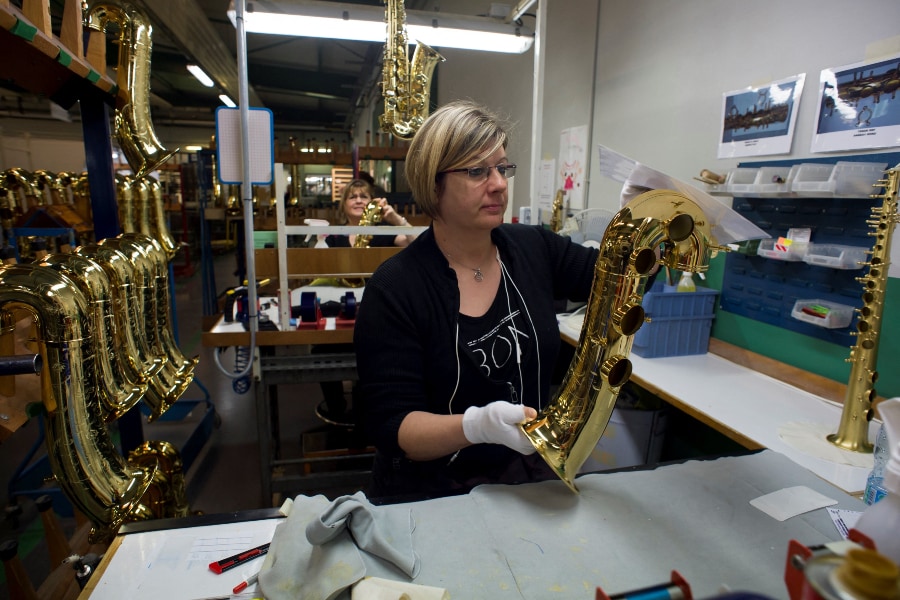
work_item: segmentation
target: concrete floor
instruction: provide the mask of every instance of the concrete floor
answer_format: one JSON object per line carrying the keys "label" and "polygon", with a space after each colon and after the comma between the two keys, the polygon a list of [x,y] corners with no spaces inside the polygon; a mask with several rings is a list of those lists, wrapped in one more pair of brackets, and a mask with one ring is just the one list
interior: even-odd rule
{"label": "concrete floor", "polygon": [[[186,356],[199,355],[200,360],[195,372],[195,381],[178,402],[194,402],[194,410],[181,419],[142,424],[143,439],[168,441],[180,449],[209,410],[207,401],[215,408],[216,424],[185,474],[187,498],[191,511],[212,514],[279,505],[282,498],[263,499],[261,493],[259,456],[257,442],[255,397],[253,387],[243,394],[234,392],[231,379],[220,372],[213,359],[213,349],[201,346],[202,321],[202,280],[200,266],[196,264],[193,276],[175,276],[176,315],[179,347]],[[10,539],[19,540],[19,552],[34,586],[39,587],[50,571],[48,553],[38,512],[31,496],[16,495],[20,488],[10,478],[40,440],[39,422],[33,420],[0,446],[0,480],[8,484],[0,490],[3,507],[21,509],[21,515],[0,521],[0,542]],[[286,457],[299,456],[302,432],[322,426],[314,411],[322,398],[319,384],[280,387],[280,412],[282,451]],[[238,284],[235,254],[220,254],[214,260],[216,289],[220,291]],[[59,496],[53,503],[66,536],[74,535],[76,527],[75,520],[67,515],[66,498]],[[305,493],[310,496],[320,492],[331,499],[356,489],[323,489]],[[8,599],[4,573],[0,570],[0,600]],[[234,352],[230,350],[222,356],[223,365],[233,366]],[[34,456],[36,461],[44,454],[43,446],[38,446]]]}

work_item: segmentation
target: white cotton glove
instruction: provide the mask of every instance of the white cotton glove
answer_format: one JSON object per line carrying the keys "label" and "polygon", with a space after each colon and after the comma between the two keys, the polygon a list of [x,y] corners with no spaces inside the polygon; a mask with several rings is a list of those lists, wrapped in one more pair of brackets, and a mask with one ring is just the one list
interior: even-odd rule
{"label": "white cotton glove", "polygon": [[466,410],[463,417],[462,424],[465,437],[474,444],[483,443],[502,444],[524,455],[535,453],[535,448],[527,438],[519,425],[526,421],[525,406],[515,404],[505,401],[495,401],[483,407],[471,407]]}

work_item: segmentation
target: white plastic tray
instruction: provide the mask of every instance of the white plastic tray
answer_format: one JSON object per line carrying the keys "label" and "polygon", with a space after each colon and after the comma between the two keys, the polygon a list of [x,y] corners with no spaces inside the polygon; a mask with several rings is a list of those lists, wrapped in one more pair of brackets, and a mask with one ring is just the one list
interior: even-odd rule
{"label": "white plastic tray", "polygon": [[826,197],[867,198],[875,192],[874,186],[882,176],[887,163],[878,163],[847,161],[840,161],[832,165],[826,165],[810,163],[802,163],[796,173],[791,186],[792,192],[798,196],[811,197]]}
{"label": "white plastic tray", "polygon": [[[796,319],[821,327],[832,329],[848,327],[852,319],[854,307],[818,299],[799,299],[795,303],[790,316]],[[810,314],[803,309],[811,311],[818,314]]]}
{"label": "white plastic tray", "polygon": [[866,248],[854,246],[833,244],[824,244],[810,243],[802,260],[809,264],[845,270],[858,269],[866,262],[867,252]]}

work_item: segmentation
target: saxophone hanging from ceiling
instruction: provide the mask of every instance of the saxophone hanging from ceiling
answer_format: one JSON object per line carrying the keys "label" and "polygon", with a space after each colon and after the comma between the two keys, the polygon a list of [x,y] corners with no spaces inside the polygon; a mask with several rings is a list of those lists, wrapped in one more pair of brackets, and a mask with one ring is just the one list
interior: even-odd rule
{"label": "saxophone hanging from ceiling", "polygon": [[573,491],[578,492],[573,480],[606,429],[621,388],[629,380],[632,369],[629,355],[634,335],[645,321],[645,312],[641,304],[647,280],[657,262],[656,251],[662,247],[659,263],[669,268],[682,271],[701,272],[707,270],[709,261],[722,247],[717,245],[706,216],[698,204],[683,194],[670,190],[651,190],[633,199],[615,215],[604,234],[595,268],[593,284],[576,352],[557,394],[535,419],[522,425],[525,434],[551,468]]}
{"label": "saxophone hanging from ceiling", "polygon": [[118,26],[118,60],[116,72],[116,81],[118,88],[115,116],[115,134],[117,139],[136,180],[153,171],[172,156],[177,150],[169,152],[160,143],[153,128],[150,112],[150,68],[152,49],[152,28],[148,18],[132,5],[116,0],[96,3],[89,8],[85,21],[88,28],[106,34],[107,27],[111,24]]}
{"label": "saxophone hanging from ceiling", "polygon": [[862,307],[858,309],[857,340],[847,361],[852,363],[838,431],[826,437],[831,443],[846,450],[870,454],[874,447],[868,439],[868,426],[872,416],[872,404],[876,397],[877,364],[879,339],[888,278],[892,234],[898,219],[898,189],[900,185],[900,166],[886,171],[886,177],[877,184],[885,186],[883,193],[872,196],[883,200],[882,206],[872,208],[872,216],[868,223],[873,230],[868,234],[875,238],[868,265],[869,269],[866,275],[857,279],[863,284]]}
{"label": "saxophone hanging from ceiling", "polygon": [[381,129],[402,139],[411,139],[427,118],[429,111],[431,76],[437,64],[446,60],[438,52],[422,42],[417,42],[411,62],[408,56],[408,40],[406,32],[406,15],[403,0],[386,0],[385,18],[387,25],[387,35],[383,57],[382,90],[384,101],[384,112],[380,119]]}

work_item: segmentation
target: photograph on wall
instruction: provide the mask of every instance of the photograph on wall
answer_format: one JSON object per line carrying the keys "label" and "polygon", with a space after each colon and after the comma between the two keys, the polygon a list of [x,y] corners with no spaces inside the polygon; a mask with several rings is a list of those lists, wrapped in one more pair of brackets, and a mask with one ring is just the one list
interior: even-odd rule
{"label": "photograph on wall", "polygon": [[900,98],[897,93],[900,86],[900,54],[891,57],[822,70],[820,75],[817,114],[810,152],[823,152],[883,148],[900,146]]}
{"label": "photograph on wall", "polygon": [[570,210],[580,210],[584,208],[584,187],[588,137],[588,125],[584,125],[562,130],[560,140],[560,151],[558,165],[558,174],[561,180],[560,188],[565,191],[565,202]]}
{"label": "photograph on wall", "polygon": [[718,158],[785,154],[790,153],[799,103],[806,74],[800,74],[788,78],[723,94],[720,143],[718,150]]}

